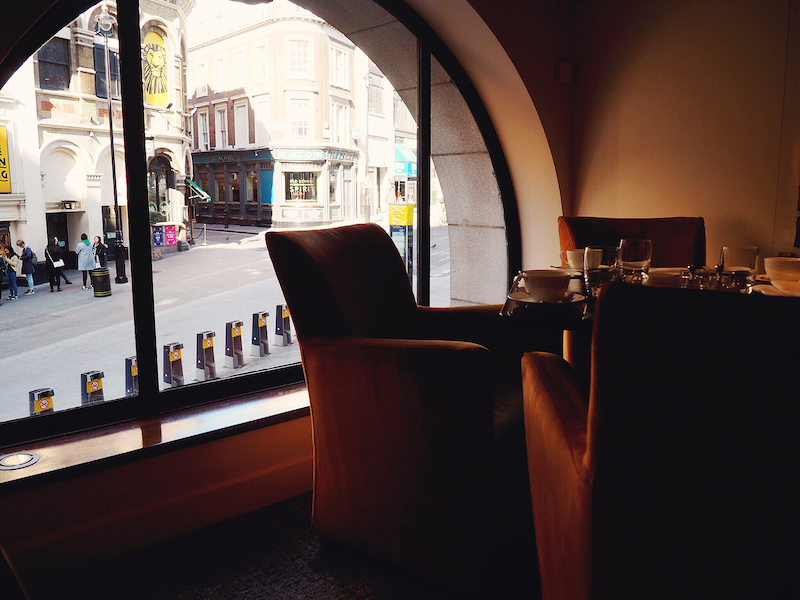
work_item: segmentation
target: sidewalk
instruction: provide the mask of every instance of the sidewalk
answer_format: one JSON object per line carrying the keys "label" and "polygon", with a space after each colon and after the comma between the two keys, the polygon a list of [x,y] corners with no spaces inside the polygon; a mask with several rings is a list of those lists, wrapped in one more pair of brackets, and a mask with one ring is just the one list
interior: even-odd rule
{"label": "sidewalk", "polygon": [[[209,231],[207,246],[194,245],[189,252],[171,253],[153,263],[159,379],[163,379],[162,348],[165,343],[183,343],[182,362],[186,384],[195,382],[196,336],[202,331],[215,331],[214,348],[217,376],[223,378],[260,369],[299,362],[299,349],[296,343],[286,347],[275,346],[274,330],[276,305],[284,302],[262,235]],[[33,295],[24,296],[25,287],[20,288],[18,301],[7,301],[7,290],[0,311],[0,379],[3,383],[0,401],[0,421],[29,416],[28,391],[52,386],[57,411],[81,405],[81,372],[102,371],[105,400],[125,397],[125,359],[136,354],[132,313],[131,284],[115,284],[114,264],[110,266],[112,296],[95,298],[92,290],[82,290],[79,271],[67,271],[73,285],[62,284],[62,292],[49,293],[49,284],[38,284]],[[242,321],[242,345],[245,365],[238,369],[225,367],[225,325],[233,321]],[[268,325],[270,354],[264,357],[251,356],[252,313],[269,311]]]}

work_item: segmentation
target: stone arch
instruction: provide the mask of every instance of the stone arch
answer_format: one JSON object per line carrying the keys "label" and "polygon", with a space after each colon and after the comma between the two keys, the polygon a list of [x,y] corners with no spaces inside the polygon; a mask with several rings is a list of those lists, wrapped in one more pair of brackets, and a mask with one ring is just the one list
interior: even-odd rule
{"label": "stone arch", "polygon": [[56,139],[43,146],[40,151],[43,196],[60,200],[70,200],[87,201],[87,176],[94,173],[91,158],[85,150],[70,140],[62,139]]}
{"label": "stone arch", "polygon": [[[452,304],[498,302],[507,292],[511,273],[522,266],[522,256],[519,214],[513,186],[498,141],[487,139],[485,124],[479,124],[454,78],[437,60],[433,60],[431,68],[431,155],[442,187],[449,225],[451,270],[450,275]],[[399,19],[372,0],[294,0],[300,5],[321,17],[344,34],[365,52],[391,82],[412,112],[416,112],[417,80],[417,38]],[[553,182],[555,175],[552,156],[548,155],[548,169],[552,166]],[[556,193],[558,208],[553,214],[560,214],[560,196]],[[484,100],[473,96],[471,102]],[[434,35],[420,31],[420,35]],[[555,216],[552,227],[555,232]]]}

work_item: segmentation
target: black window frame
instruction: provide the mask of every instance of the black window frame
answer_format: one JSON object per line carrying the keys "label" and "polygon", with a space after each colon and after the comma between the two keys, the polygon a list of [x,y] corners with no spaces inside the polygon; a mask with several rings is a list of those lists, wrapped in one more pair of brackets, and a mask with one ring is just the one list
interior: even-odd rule
{"label": "black window frame", "polygon": [[[105,40],[98,41],[98,37],[102,39],[104,37],[96,31],[93,49],[95,76],[95,95],[99,98],[108,99],[106,88]],[[110,78],[110,82],[112,89],[112,100],[120,100],[122,94],[121,89],[122,88],[121,81],[119,61],[119,53],[109,48]],[[116,28],[108,39],[117,39]]]}
{"label": "black window frame", "polygon": [[[149,225],[149,209],[147,203],[133,203],[128,207],[130,268],[135,325],[136,346],[139,368],[139,395],[58,412],[42,417],[29,417],[0,424],[0,437],[7,446],[156,415],[183,408],[221,401],[303,381],[303,371],[300,363],[202,383],[161,390],[155,324],[155,312]],[[506,224],[509,280],[521,267],[521,237],[514,189],[499,139],[486,109],[470,79],[450,51],[423,19],[401,0],[373,0],[392,14],[417,37],[419,68],[418,156],[419,248],[430,248],[429,200],[430,180],[431,61],[433,56],[445,68],[471,110],[493,164],[504,208]],[[144,94],[129,94],[122,97],[125,159],[129,198],[146,197],[148,170],[145,147]],[[142,84],[141,31],[138,2],[126,2],[117,5],[120,72],[121,85],[134,90]],[[74,14],[94,4],[85,0],[63,0],[55,3],[48,13],[50,24],[74,19]],[[426,307],[430,302],[430,277],[418,277],[417,302]],[[3,73],[9,77],[26,58],[16,55],[12,61],[3,61]],[[418,256],[418,273],[430,273],[430,252],[421,252]],[[36,35],[45,35],[41,22],[32,30]],[[22,52],[33,44],[27,39],[18,45]]]}
{"label": "black window frame", "polygon": [[[40,48],[37,54],[38,70],[38,84],[41,90],[56,91],[69,90],[71,79],[70,39],[56,36],[50,39]],[[49,83],[55,79],[58,83]]]}

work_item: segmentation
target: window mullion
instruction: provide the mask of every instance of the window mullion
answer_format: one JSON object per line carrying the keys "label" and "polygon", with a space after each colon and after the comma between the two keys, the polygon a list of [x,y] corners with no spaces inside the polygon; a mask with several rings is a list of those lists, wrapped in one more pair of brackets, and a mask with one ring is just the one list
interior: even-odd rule
{"label": "window mullion", "polygon": [[418,79],[418,96],[419,108],[417,134],[418,157],[417,162],[417,233],[418,237],[417,266],[417,303],[424,306],[430,306],[430,162],[431,140],[431,50],[422,39],[418,37],[418,54],[419,60]]}
{"label": "window mullion", "polygon": [[118,2],[118,29],[120,41],[120,76],[123,88],[130,92],[122,98],[127,186],[131,280],[139,381],[140,400],[146,401],[150,406],[141,406],[144,412],[156,407],[159,385],[150,238],[149,210],[147,204],[147,170],[144,134],[144,105],[141,84],[143,80],[141,56],[141,42],[138,1]]}

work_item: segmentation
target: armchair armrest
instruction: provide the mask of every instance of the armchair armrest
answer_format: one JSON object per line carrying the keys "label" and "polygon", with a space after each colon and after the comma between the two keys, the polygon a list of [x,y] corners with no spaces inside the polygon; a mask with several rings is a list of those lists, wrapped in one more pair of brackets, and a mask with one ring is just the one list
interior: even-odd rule
{"label": "armchair armrest", "polygon": [[486,348],[467,342],[352,338],[306,338],[301,344],[314,428],[314,468],[315,488],[313,522],[323,535],[423,573],[440,577],[446,572],[459,587],[481,574],[480,560],[485,560],[490,519],[487,508],[490,490],[493,432],[493,407],[490,392],[490,353]]}
{"label": "armchair armrest", "polygon": [[592,523],[591,498],[593,466],[587,463],[587,433],[588,405],[574,373],[568,363],[559,357],[543,353],[529,353],[524,356],[522,363],[525,421],[529,474],[543,595],[545,599],[567,598],[588,600],[591,596],[591,579],[579,575],[591,573],[592,562],[591,545]]}

